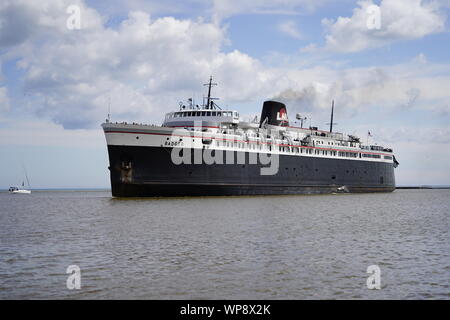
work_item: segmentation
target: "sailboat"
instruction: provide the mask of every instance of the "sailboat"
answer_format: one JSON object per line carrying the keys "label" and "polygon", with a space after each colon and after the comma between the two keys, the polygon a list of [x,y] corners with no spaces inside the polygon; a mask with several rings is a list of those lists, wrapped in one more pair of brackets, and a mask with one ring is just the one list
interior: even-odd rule
{"label": "sailboat", "polygon": [[21,188],[17,186],[14,186],[9,188],[9,192],[15,194],[31,194],[31,190],[27,190],[30,189],[30,186],[28,177],[26,173],[25,166],[24,168],[25,174],[28,185],[28,189],[25,189],[25,185],[23,180]]}
{"label": "sailboat", "polygon": [[28,190],[24,188],[24,181],[22,184],[22,188],[16,187],[18,186],[11,187],[10,186],[9,191],[10,193],[19,194],[31,194],[31,190]]}

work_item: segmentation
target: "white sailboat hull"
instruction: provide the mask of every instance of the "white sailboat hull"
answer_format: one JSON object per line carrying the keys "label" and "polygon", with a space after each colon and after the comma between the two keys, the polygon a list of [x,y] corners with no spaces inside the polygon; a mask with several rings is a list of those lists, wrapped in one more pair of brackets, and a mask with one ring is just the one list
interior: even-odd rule
{"label": "white sailboat hull", "polygon": [[11,193],[16,194],[31,194],[31,190],[13,190],[15,191],[11,191]]}

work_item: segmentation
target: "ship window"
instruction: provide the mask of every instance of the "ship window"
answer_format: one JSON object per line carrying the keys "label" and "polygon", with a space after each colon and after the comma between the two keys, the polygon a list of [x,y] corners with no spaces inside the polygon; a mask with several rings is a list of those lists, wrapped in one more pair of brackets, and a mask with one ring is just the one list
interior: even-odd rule
{"label": "ship window", "polygon": [[217,112],[217,116],[222,116],[222,112]]}
{"label": "ship window", "polygon": [[204,116],[206,116],[206,112],[204,110],[201,115]]}
{"label": "ship window", "polygon": [[213,111],[215,112],[212,112],[212,116],[216,116],[217,112]]}
{"label": "ship window", "polygon": [[187,113],[185,111],[183,114],[183,117],[186,117],[187,115]]}
{"label": "ship window", "polygon": [[206,116],[211,116],[211,112],[209,110],[207,113],[206,111]]}

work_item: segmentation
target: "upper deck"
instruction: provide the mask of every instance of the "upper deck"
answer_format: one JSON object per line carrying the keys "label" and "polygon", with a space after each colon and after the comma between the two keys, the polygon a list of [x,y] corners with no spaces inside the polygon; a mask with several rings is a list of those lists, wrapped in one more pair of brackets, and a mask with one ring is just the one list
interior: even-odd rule
{"label": "upper deck", "polygon": [[188,109],[174,112],[170,112],[166,114],[164,119],[163,126],[168,127],[187,127],[202,126],[202,124],[207,127],[214,127],[218,128],[225,124],[233,124],[237,125],[239,122],[239,112],[232,110],[222,110],[200,109]]}
{"label": "upper deck", "polygon": [[[162,126],[150,126],[122,123],[123,124],[104,123],[103,127],[107,135],[108,143],[116,143],[138,145],[174,145],[179,145],[185,136],[191,137],[194,142],[194,148],[218,149],[240,151],[286,154],[301,156],[336,157],[356,160],[396,162],[392,149],[376,145],[363,145],[358,137],[354,135],[345,135],[339,132],[333,132],[331,125],[329,131],[320,130],[316,127],[303,128],[289,125],[286,107],[283,103],[275,101],[268,101],[264,102],[261,118],[257,122],[257,117],[251,122],[242,121],[239,116],[239,112],[235,110],[223,110],[212,101],[210,94],[212,83],[210,79],[207,101],[201,106],[194,104],[191,98],[186,105],[181,102],[178,111],[168,112],[165,116]],[[155,143],[154,139],[159,139],[165,136],[164,140]],[[134,139],[128,140],[131,135],[135,135]],[[180,135],[180,130],[184,130]]]}

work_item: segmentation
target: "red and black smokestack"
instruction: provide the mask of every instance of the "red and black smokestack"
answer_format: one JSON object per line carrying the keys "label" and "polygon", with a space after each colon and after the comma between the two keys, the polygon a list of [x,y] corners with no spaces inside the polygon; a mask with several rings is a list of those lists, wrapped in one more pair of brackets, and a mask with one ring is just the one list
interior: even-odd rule
{"label": "red and black smokestack", "polygon": [[267,124],[277,126],[281,126],[285,127],[289,126],[289,123],[285,104],[279,102],[273,101],[265,101],[263,105],[260,121],[260,128],[267,118]]}

